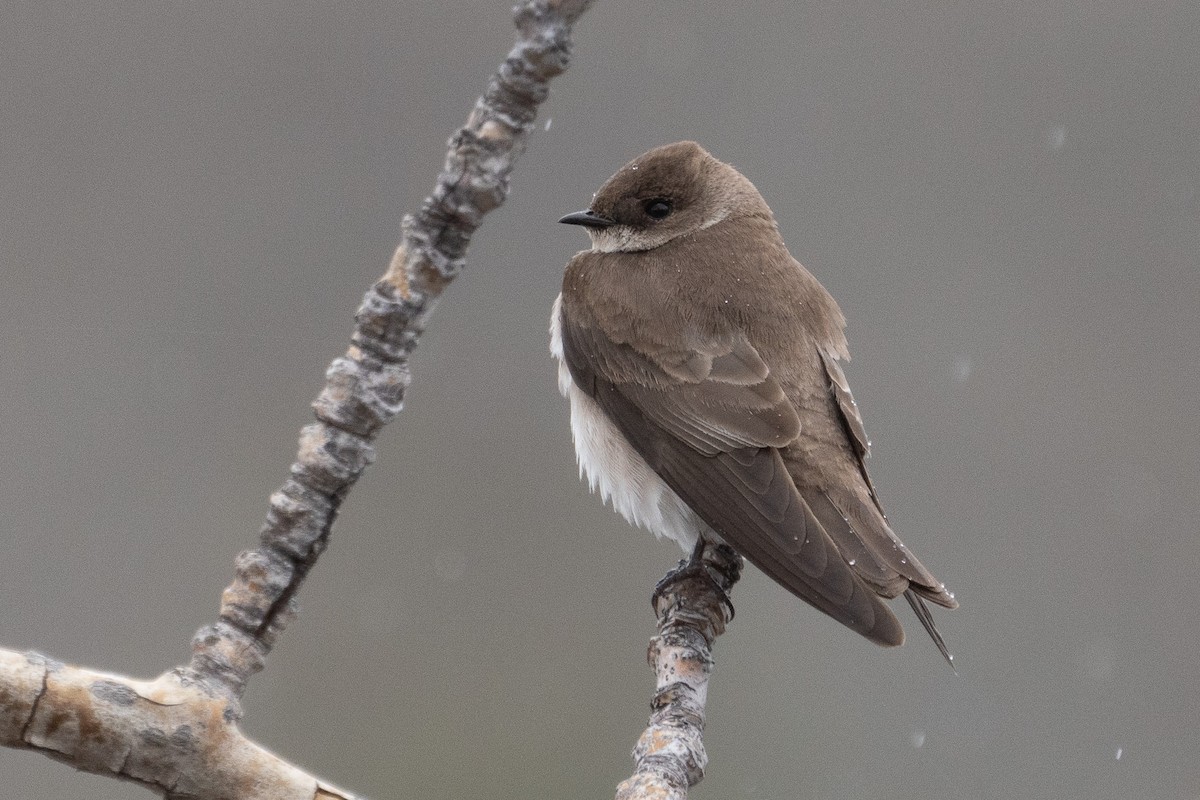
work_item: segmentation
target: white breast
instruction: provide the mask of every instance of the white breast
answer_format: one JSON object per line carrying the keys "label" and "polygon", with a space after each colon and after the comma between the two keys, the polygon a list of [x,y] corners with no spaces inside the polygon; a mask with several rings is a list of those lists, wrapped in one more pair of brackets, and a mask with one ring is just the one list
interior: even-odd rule
{"label": "white breast", "polygon": [[610,503],[630,523],[651,531],[657,536],[673,540],[690,552],[701,530],[711,534],[711,530],[667,485],[631,446],[594,400],[575,385],[565,361],[561,333],[561,294],[555,301],[550,324],[550,350],[558,361],[558,383],[560,391],[569,401],[571,410],[571,426],[581,477],[586,475],[591,491],[599,491],[603,500]]}

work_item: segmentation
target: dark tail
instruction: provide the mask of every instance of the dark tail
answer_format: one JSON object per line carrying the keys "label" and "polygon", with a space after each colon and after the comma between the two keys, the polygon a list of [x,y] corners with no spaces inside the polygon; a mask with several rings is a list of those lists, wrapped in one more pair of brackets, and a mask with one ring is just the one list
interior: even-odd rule
{"label": "dark tail", "polygon": [[917,617],[951,668],[957,674],[953,661],[953,656],[949,651],[942,636],[935,626],[933,618],[923,599],[910,588],[904,592],[905,598],[915,613]]}

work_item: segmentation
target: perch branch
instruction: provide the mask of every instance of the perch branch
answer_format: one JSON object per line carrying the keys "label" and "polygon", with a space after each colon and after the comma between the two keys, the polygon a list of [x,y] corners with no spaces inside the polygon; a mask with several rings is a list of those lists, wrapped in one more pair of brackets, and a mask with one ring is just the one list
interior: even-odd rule
{"label": "perch branch", "polygon": [[708,575],[686,571],[668,581],[657,596],[658,633],[650,642],[647,657],[657,679],[649,725],[634,747],[635,773],[618,786],[616,800],[686,800],[688,788],[702,780],[707,762],[703,741],[708,680],[713,669],[712,646],[733,616],[727,596],[739,578],[744,560],[726,545],[706,546],[703,556]]}
{"label": "perch branch", "polygon": [[570,55],[572,26],[593,0],[530,0],[513,9],[518,39],[463,125],[451,138],[443,170],[420,211],[403,219],[401,241],[384,276],[367,292],[357,314],[350,348],[327,369],[325,386],[314,403],[317,421],[302,429],[297,457],[283,486],[272,495],[258,547],[237,557],[234,582],[223,592],[218,621],[199,630],[192,641],[192,661],[148,682],[69,667],[38,655],[0,651],[0,745],[38,750],[80,769],[136,781],[171,798],[253,799],[350,798],[263,750],[239,733],[240,697],[296,610],[296,592],[326,546],[342,500],[374,457],[373,439],[401,409],[410,377],[408,363],[440,295],[464,267],[469,239],[486,214],[505,202],[514,161],[520,156],[551,79],[566,70]]}

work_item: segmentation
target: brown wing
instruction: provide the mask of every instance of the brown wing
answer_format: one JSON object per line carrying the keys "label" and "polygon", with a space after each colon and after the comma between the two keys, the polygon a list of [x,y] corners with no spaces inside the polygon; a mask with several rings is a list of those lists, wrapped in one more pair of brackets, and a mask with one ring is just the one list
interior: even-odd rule
{"label": "brown wing", "polygon": [[[899,539],[889,526],[866,468],[865,459],[869,452],[869,444],[857,404],[854,400],[843,372],[835,357],[822,350],[821,355],[840,416],[857,457],[857,464],[862,474],[866,492],[856,491],[854,487],[818,490],[822,498],[813,504],[833,508],[844,524],[827,526],[841,529],[847,532],[847,558],[861,554],[868,569],[879,567],[884,572],[891,570],[912,582],[914,590],[937,603],[952,608],[957,606],[957,602]],[[833,514],[818,514],[824,519]],[[832,532],[841,547],[843,542]]]}
{"label": "brown wing", "polygon": [[848,382],[835,356],[823,348],[819,350],[822,361],[851,443],[861,463],[869,454],[870,446],[861,414],[851,392]]}
{"label": "brown wing", "polygon": [[883,645],[901,644],[904,634],[895,616],[847,564],[794,484],[777,450],[798,437],[801,423],[783,391],[755,349],[744,339],[693,344],[685,351],[648,354],[608,339],[600,329],[577,325],[564,310],[561,321],[564,355],[575,383],[591,395],[639,454],[690,507],[740,553],[792,593],[852,629]]}
{"label": "brown wing", "polygon": [[625,344],[612,343],[599,329],[573,326],[563,313],[563,350],[576,383],[586,388],[594,377],[618,387],[650,421],[704,454],[710,455],[741,447],[782,447],[797,437],[801,424],[792,406],[755,349],[743,339],[700,345],[682,352],[661,351],[650,357]]}
{"label": "brown wing", "polygon": [[834,355],[821,349],[821,357],[840,416],[864,482],[857,492],[853,486],[830,489],[815,487],[802,488],[802,493],[842,553],[863,579],[885,597],[894,597],[903,592],[918,618],[945,658],[953,665],[952,658],[924,602],[924,598],[948,608],[957,608],[957,600],[910,551],[890,528],[865,464],[870,445],[859,409],[853,398],[846,378]]}

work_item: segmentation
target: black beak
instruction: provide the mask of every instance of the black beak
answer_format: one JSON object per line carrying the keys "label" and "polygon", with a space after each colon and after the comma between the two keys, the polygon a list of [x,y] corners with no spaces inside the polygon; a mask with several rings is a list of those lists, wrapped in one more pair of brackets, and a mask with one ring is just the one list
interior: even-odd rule
{"label": "black beak", "polygon": [[589,210],[570,213],[557,221],[561,223],[573,225],[578,225],[590,228],[605,228],[610,227],[616,224],[613,220],[600,216]]}

